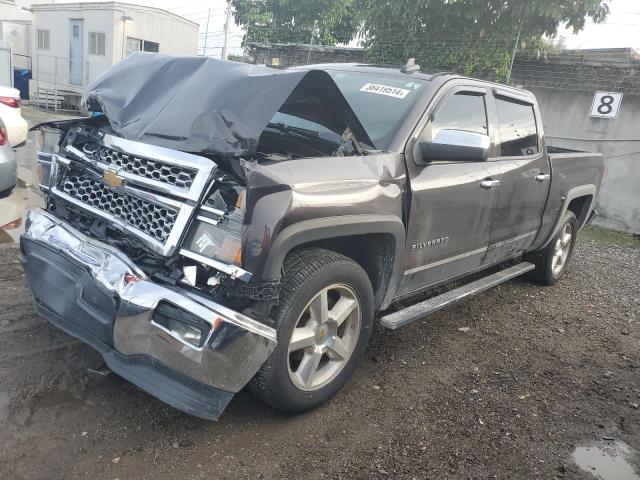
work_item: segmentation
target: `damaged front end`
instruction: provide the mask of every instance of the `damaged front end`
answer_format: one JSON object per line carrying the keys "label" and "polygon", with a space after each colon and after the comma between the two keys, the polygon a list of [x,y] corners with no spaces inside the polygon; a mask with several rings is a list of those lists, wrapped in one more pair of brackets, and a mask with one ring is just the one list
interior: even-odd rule
{"label": "damaged front end", "polygon": [[[47,201],[46,211],[32,210],[21,244],[24,269],[39,312],[57,326],[96,347],[112,370],[164,401],[188,413],[210,419],[216,419],[235,392],[239,391],[262,365],[276,344],[275,331],[259,322],[251,273],[242,268],[242,234],[246,197],[242,180],[222,171],[213,159],[117,137],[110,129],[105,117],[42,127],[38,133],[41,185]],[[259,299],[265,312],[277,296],[277,288]],[[242,312],[252,304],[251,317]]]}
{"label": "damaged front end", "polygon": [[[84,101],[94,117],[46,124],[37,127],[38,162],[47,209],[32,211],[21,242],[22,260],[38,312],[58,326],[97,348],[114,371],[162,400],[192,415],[216,419],[232,396],[252,378],[276,345],[276,333],[265,321],[279,294],[279,280],[253,275],[251,259],[261,254],[262,244],[250,235],[259,190],[247,184],[257,162],[321,153],[341,155],[347,142],[360,149],[357,139],[371,142],[330,76],[323,71],[283,72],[214,60],[135,54],[108,72],[89,88]],[[337,146],[297,131],[291,132],[272,120],[277,113],[299,115],[320,122],[342,139]],[[270,131],[258,149],[261,137],[270,124]],[[264,246],[270,238],[265,229]]]}

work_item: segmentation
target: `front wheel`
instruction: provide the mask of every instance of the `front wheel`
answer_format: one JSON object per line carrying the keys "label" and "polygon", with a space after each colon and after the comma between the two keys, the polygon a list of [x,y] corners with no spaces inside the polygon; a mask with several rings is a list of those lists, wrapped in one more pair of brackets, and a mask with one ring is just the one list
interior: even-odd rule
{"label": "front wheel", "polygon": [[560,280],[565,273],[569,262],[573,252],[578,231],[577,219],[573,212],[567,211],[564,216],[557,234],[545,248],[531,254],[529,259],[536,265],[536,269],[530,272],[529,277],[533,280],[544,285],[551,285]]}
{"label": "front wheel", "polygon": [[250,385],[255,394],[274,407],[287,411],[298,412],[315,408],[330,398],[348,381],[364,354],[372,328],[374,312],[372,287],[366,272],[354,261],[342,255],[324,249],[305,249],[289,255],[285,261],[285,275],[279,304],[270,315],[270,322],[277,331],[277,347],[256,375]]}

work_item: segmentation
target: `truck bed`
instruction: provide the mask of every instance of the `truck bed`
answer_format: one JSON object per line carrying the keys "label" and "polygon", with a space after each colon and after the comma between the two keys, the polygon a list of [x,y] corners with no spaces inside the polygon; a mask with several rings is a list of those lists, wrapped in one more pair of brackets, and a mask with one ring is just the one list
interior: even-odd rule
{"label": "truck bed", "polygon": [[578,218],[578,224],[580,228],[584,226],[595,205],[594,201],[586,201],[585,198],[596,198],[601,185],[604,173],[604,160],[602,154],[586,152],[553,146],[547,146],[552,177],[549,195],[542,222],[543,228],[539,234],[545,238],[550,238],[561,219],[560,215],[564,208],[577,198],[581,198],[579,205],[574,205],[579,213]]}

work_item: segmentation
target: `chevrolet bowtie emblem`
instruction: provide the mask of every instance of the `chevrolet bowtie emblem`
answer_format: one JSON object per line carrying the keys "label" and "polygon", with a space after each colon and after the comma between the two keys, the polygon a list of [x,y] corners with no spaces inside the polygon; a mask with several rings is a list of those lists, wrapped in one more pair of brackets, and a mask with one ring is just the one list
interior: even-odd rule
{"label": "chevrolet bowtie emblem", "polygon": [[117,171],[109,170],[104,172],[103,177],[103,181],[109,186],[113,188],[119,188],[124,185],[125,179],[119,176]]}

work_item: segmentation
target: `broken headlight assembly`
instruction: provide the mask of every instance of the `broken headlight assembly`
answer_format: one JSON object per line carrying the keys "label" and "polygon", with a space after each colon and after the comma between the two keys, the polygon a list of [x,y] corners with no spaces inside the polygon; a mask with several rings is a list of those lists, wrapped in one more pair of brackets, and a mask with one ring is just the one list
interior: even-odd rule
{"label": "broken headlight assembly", "polygon": [[232,277],[247,281],[250,279],[250,274],[241,269],[242,259],[242,228],[245,211],[245,197],[246,189],[234,183],[227,183],[220,180],[214,185],[220,188],[216,189],[198,210],[197,214],[185,238],[181,252],[183,256],[214,268]]}
{"label": "broken headlight assembly", "polygon": [[37,129],[35,133],[35,143],[37,155],[37,162],[36,169],[40,187],[46,194],[49,190],[51,179],[51,168],[53,155],[57,154],[59,150],[59,145],[62,135],[62,131],[50,127],[44,126]]}

